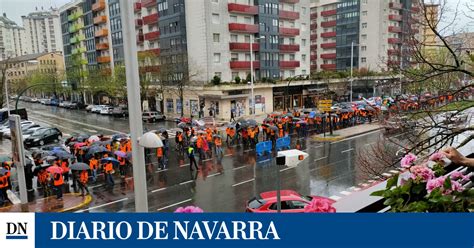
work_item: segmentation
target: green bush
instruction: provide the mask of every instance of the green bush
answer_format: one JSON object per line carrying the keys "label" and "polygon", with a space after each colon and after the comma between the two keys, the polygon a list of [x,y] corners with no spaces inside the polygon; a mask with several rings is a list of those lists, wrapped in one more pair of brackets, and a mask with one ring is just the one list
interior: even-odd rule
{"label": "green bush", "polygon": [[221,82],[221,78],[220,77],[216,75],[217,76],[214,76],[213,80],[212,78],[212,83],[215,85],[219,85]]}
{"label": "green bush", "polygon": [[236,84],[239,84],[241,82],[241,78],[238,76],[236,76],[235,79],[234,78]]}

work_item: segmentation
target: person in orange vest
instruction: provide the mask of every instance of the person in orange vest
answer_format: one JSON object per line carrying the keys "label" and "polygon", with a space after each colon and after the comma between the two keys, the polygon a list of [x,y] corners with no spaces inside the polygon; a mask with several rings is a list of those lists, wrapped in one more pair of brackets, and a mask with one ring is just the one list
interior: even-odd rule
{"label": "person in orange vest", "polygon": [[121,141],[120,146],[120,151],[121,151],[125,153],[127,152],[127,149],[125,141]]}
{"label": "person in orange vest", "polygon": [[132,148],[131,150],[131,140],[127,140],[126,145],[126,152],[131,152]]}
{"label": "person in orange vest", "polygon": [[105,146],[106,149],[110,152],[112,152],[112,147],[110,143],[107,143]]}
{"label": "person in orange vest", "polygon": [[208,144],[209,147],[210,157],[212,157],[213,141],[213,133],[211,129],[209,128],[207,128],[206,131],[206,140]]}
{"label": "person in orange vest", "polygon": [[253,148],[255,144],[255,132],[252,127],[249,127],[247,131],[248,135],[249,144],[251,148]]}
{"label": "person in orange vest", "polygon": [[89,161],[89,164],[92,177],[94,182],[98,181],[97,180],[97,171],[99,163],[99,162],[96,157],[92,157]]}
{"label": "person in orange vest", "polygon": [[80,172],[79,177],[78,186],[79,184],[79,189],[81,193],[82,196],[84,196],[87,191],[87,194],[91,194],[90,193],[87,187],[88,179],[89,178],[87,170],[84,170]]}
{"label": "person in orange vest", "polygon": [[223,154],[222,145],[222,141],[221,137],[217,135],[214,140],[216,152],[216,156],[219,158],[220,156],[221,158]]}
{"label": "person in orange vest", "polygon": [[119,165],[119,170],[121,178],[125,178],[126,162],[126,158],[125,158],[118,156],[117,159],[118,157]]}
{"label": "person in orange vest", "polygon": [[8,201],[7,192],[9,185],[8,177],[5,175],[0,175],[0,207],[1,207],[6,203],[4,202]]}
{"label": "person in orange vest", "polygon": [[204,159],[204,152],[203,148],[204,138],[202,135],[203,134],[199,134],[197,138],[196,145],[196,147],[198,151],[199,155],[199,159],[202,160]]}
{"label": "person in orange vest", "polygon": [[43,190],[43,194],[45,198],[51,195],[51,191],[49,186],[48,183],[50,180],[50,175],[45,169],[41,169],[38,173],[37,175],[37,179],[39,184]]}
{"label": "person in orange vest", "polygon": [[176,131],[175,141],[177,145],[177,146],[176,150],[182,153],[184,152],[184,144],[183,133],[178,131],[177,133]]}
{"label": "person in orange vest", "polygon": [[104,165],[104,171],[107,184],[109,187],[113,187],[114,186],[114,182],[112,174],[114,173],[113,167],[113,163],[111,161],[107,161]]}
{"label": "person in orange vest", "polygon": [[230,134],[231,130],[230,132],[231,128],[229,127],[227,127],[226,130],[226,143],[229,144],[229,138],[231,137]]}
{"label": "person in orange vest", "polygon": [[11,167],[9,162],[3,162],[2,165],[3,168],[7,171],[5,175],[7,179],[8,183],[7,189],[12,190],[11,175]]}
{"label": "person in orange vest", "polygon": [[156,151],[156,153],[158,164],[159,169],[164,169],[165,165],[164,166],[163,151],[163,147],[158,147]]}
{"label": "person in orange vest", "polygon": [[[56,196],[58,200],[62,200],[63,191],[63,187],[64,181],[62,173],[60,173],[55,172],[52,176],[53,183],[53,187],[56,193]],[[52,166],[56,166],[58,165],[54,165]]]}
{"label": "person in orange vest", "polygon": [[284,132],[283,125],[280,121],[280,123],[278,123],[279,134],[279,138],[285,137],[284,136]]}
{"label": "person in orange vest", "polygon": [[70,173],[69,166],[69,161],[67,159],[63,159],[62,161],[58,160],[58,161],[60,164],[60,166],[63,172],[63,177],[65,182],[67,183],[69,180],[69,171]]}

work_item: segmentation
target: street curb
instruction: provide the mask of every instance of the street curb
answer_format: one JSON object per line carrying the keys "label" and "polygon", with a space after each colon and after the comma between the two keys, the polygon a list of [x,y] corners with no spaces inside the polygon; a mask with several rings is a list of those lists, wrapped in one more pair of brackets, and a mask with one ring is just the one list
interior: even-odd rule
{"label": "street curb", "polygon": [[377,128],[350,135],[345,136],[331,137],[319,137],[319,135],[313,138],[315,141],[324,142],[335,142],[339,141],[353,137],[366,134],[369,133],[381,130],[384,128],[382,127],[378,127],[380,128]]}
{"label": "street curb", "polygon": [[[80,204],[76,206],[65,209],[63,209],[57,212],[63,213],[68,212],[72,212],[76,210],[78,210],[88,205],[89,205],[92,200],[92,196],[89,194],[90,195],[86,195],[84,201]],[[80,193],[77,193],[75,194],[72,195],[79,196],[80,196]]]}

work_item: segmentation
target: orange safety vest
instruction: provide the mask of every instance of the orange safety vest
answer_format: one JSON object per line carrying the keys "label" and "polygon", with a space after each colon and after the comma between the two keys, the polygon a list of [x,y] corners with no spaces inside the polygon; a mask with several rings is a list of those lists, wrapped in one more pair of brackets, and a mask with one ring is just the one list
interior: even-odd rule
{"label": "orange safety vest", "polygon": [[200,148],[198,149],[202,148],[203,144],[202,136],[199,136],[197,139],[197,144],[196,142],[197,148]]}
{"label": "orange safety vest", "polygon": [[179,142],[183,141],[182,133],[180,133],[176,136],[178,136],[178,140]]}
{"label": "orange safety vest", "polygon": [[119,157],[118,158],[118,159],[120,163],[121,166],[125,166],[126,162],[125,158]]}
{"label": "orange safety vest", "polygon": [[89,160],[89,165],[91,170],[97,169],[98,165],[98,160],[93,158],[94,159]]}
{"label": "orange safety vest", "polygon": [[38,182],[39,180],[40,184],[44,184],[47,183],[49,175],[49,174],[46,170],[42,170],[38,173],[37,178],[38,176]]}
{"label": "orange safety vest", "polygon": [[88,172],[85,170],[81,172],[80,175],[80,182],[85,185],[86,184],[87,184],[89,176],[88,178]]}
{"label": "orange safety vest", "polygon": [[8,164],[4,164],[3,167],[6,171],[7,170],[6,174],[3,176],[10,177],[11,175],[11,168]]}
{"label": "orange safety vest", "polygon": [[54,182],[54,186],[59,186],[63,185],[64,182],[63,177],[61,174],[57,173],[56,172],[53,176]]}
{"label": "orange safety vest", "polygon": [[1,189],[5,188],[9,186],[8,181],[8,177],[4,175],[5,176],[1,176],[0,179],[0,189]]}
{"label": "orange safety vest", "polygon": [[157,157],[161,158],[162,156],[163,158],[163,149],[164,148],[161,147],[157,148]]}
{"label": "orange safety vest", "polygon": [[222,142],[221,138],[216,138],[215,141],[216,146],[222,146]]}
{"label": "orange safety vest", "polygon": [[68,170],[70,170],[66,161],[64,161],[61,163],[61,167],[63,171],[63,173],[66,173],[70,171]]}
{"label": "orange safety vest", "polygon": [[112,172],[113,168],[113,166],[112,162],[107,162],[109,163],[106,163],[104,168],[105,172],[105,173],[110,174]]}
{"label": "orange safety vest", "polygon": [[212,142],[212,132],[208,132],[207,135],[206,139],[208,142]]}

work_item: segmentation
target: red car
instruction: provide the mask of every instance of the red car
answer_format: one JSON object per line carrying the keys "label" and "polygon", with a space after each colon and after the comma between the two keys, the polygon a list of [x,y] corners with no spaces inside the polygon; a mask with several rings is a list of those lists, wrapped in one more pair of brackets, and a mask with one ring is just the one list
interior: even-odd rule
{"label": "red car", "polygon": [[[311,202],[312,199],[316,198],[325,199],[332,203],[336,202],[329,198],[317,196],[303,196],[295,191],[291,190],[281,190],[281,213],[304,213],[304,207]],[[264,192],[257,196],[247,202],[246,212],[261,213],[277,213],[277,191],[270,191],[268,192]]]}

